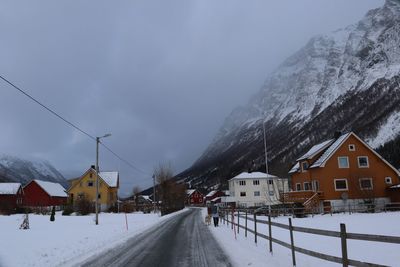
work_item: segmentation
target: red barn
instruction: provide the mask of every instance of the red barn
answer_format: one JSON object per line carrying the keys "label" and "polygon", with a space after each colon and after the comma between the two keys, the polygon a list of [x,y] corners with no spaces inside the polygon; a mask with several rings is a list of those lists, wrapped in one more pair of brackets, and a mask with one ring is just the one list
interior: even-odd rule
{"label": "red barn", "polygon": [[58,183],[49,182],[45,181],[37,180],[32,180],[23,188],[24,192],[24,206],[29,207],[40,207],[61,206],[67,204],[67,198],[68,196],[63,187]]}
{"label": "red barn", "polygon": [[189,189],[191,190],[187,190],[187,204],[192,205],[201,205],[203,204],[203,200],[204,196],[202,193],[195,189]]}
{"label": "red barn", "polygon": [[210,201],[216,198],[223,196],[225,196],[225,193],[222,191],[218,190],[215,190],[211,191],[207,194],[205,198],[205,202]]}
{"label": "red barn", "polygon": [[23,189],[20,183],[0,183],[0,214],[3,213],[7,214],[15,212],[18,207],[22,205],[23,197]]}

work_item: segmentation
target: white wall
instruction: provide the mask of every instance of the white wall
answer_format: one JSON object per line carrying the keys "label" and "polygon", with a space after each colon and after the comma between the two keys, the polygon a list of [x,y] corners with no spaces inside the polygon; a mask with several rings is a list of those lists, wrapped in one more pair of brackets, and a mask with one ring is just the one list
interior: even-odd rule
{"label": "white wall", "polygon": [[[230,199],[235,201],[237,206],[247,206],[245,207],[267,205],[280,204],[279,199],[279,192],[288,192],[288,179],[258,178],[250,179],[233,179],[229,181]],[[259,185],[254,185],[253,181],[257,180],[259,181]],[[245,181],[247,185],[240,185],[240,181]],[[240,196],[240,192],[245,192],[247,196]],[[255,196],[255,192],[260,192],[259,196]],[[272,184],[271,184],[267,181],[272,181]]]}

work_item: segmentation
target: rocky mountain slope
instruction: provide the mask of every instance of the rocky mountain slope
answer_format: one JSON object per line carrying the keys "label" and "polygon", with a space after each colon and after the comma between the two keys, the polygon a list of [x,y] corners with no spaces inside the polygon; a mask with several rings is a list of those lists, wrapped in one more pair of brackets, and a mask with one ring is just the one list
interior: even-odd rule
{"label": "rocky mountain slope", "polygon": [[0,156],[0,182],[19,182],[25,184],[33,179],[37,179],[46,181],[57,182],[62,184],[65,188],[68,184],[67,180],[48,162],[44,161],[32,161],[26,160],[11,156],[5,155]]}
{"label": "rocky mountain slope", "polygon": [[280,65],[266,80],[260,91],[252,97],[246,106],[235,109],[225,121],[218,134],[200,158],[189,169],[177,176],[182,181],[191,181],[192,185],[210,186],[221,183],[251,165],[257,170],[265,170],[262,123],[266,125],[270,172],[286,177],[290,166],[298,156],[315,143],[332,137],[335,131],[354,131],[380,152],[397,167],[400,167],[400,8],[400,0],[387,0],[383,7],[369,11],[360,22],[329,34],[314,37],[301,49]]}

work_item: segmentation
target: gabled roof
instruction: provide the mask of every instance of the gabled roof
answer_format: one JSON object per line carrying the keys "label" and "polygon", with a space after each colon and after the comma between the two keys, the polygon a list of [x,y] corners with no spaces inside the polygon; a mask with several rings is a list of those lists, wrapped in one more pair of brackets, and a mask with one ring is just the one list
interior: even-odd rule
{"label": "gabled roof", "polygon": [[21,188],[21,184],[19,183],[0,183],[0,195],[13,195],[17,194],[18,190]]}
{"label": "gabled roof", "polygon": [[299,161],[307,159],[310,159],[314,157],[318,154],[320,153],[335,141],[334,139],[330,139],[332,140],[325,141],[319,144],[315,145],[306,153],[296,160]]}
{"label": "gabled roof", "polygon": [[352,134],[355,135],[352,133],[347,133],[342,135],[333,142],[325,151],[318,160],[313,163],[313,164],[310,168],[320,167],[324,167],[326,162],[336,151]]}
{"label": "gabled roof", "polygon": [[116,171],[110,171],[108,172],[99,172],[99,175],[103,181],[109,185],[109,187],[117,187],[118,185],[118,181],[119,173]]}
{"label": "gabled roof", "polygon": [[[118,187],[119,185],[119,172],[115,171],[108,171],[106,172],[99,172],[99,178],[105,182],[108,187]],[[81,177],[80,177],[68,180],[71,182],[75,180],[80,180],[84,178],[89,172],[92,172],[95,176],[96,172],[91,166]],[[76,182],[78,183],[71,184],[71,185],[68,190],[68,191],[80,183]]]}
{"label": "gabled roof", "polygon": [[248,179],[278,179],[278,177],[270,174],[268,174],[261,172],[254,172],[250,173],[246,172],[242,172],[242,173],[238,175],[231,179],[232,180],[236,180],[241,179],[239,180]]}
{"label": "gabled roof", "polygon": [[310,168],[323,167],[324,167],[326,163],[332,156],[340,147],[350,136],[353,136],[361,143],[371,151],[388,166],[393,170],[394,170],[397,175],[400,176],[400,171],[398,170],[394,167],[372,148],[360,138],[355,134],[352,132],[344,134],[334,141],[325,151],[321,156]]}
{"label": "gabled roof", "polygon": [[217,191],[218,190],[212,190],[214,191],[210,191],[206,196],[206,197],[210,197],[214,195]]}
{"label": "gabled roof", "polygon": [[[49,195],[53,197],[68,197],[67,193],[66,193],[64,188],[61,184],[57,183],[50,182],[46,181],[38,180],[32,180],[35,182]],[[26,184],[25,188],[27,186]]]}
{"label": "gabled roof", "polygon": [[295,162],[297,163],[290,169],[289,174],[297,172],[300,170],[300,166],[299,162]]}
{"label": "gabled roof", "polygon": [[186,191],[187,196],[191,196],[196,190],[197,189],[190,189]]}

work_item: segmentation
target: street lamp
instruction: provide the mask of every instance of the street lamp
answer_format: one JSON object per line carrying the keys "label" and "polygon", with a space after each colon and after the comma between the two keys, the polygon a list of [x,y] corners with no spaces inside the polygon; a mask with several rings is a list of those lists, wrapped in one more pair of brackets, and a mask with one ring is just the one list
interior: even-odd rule
{"label": "street lamp", "polygon": [[105,138],[111,136],[111,134],[105,134],[105,135],[100,137],[96,137],[96,196],[95,207],[96,217],[95,222],[96,220],[96,225],[98,225],[98,218],[99,206],[98,208],[99,202],[99,167],[98,163],[99,159],[99,147],[100,139]]}

